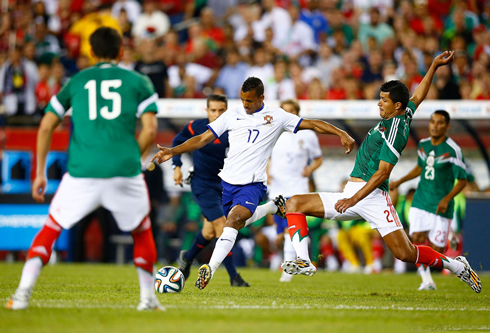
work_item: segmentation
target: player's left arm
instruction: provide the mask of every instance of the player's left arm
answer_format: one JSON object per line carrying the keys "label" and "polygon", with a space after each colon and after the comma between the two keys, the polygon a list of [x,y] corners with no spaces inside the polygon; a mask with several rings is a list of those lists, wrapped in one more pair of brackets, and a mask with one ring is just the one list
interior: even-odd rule
{"label": "player's left arm", "polygon": [[33,183],[32,190],[32,196],[38,203],[44,202],[44,195],[47,183],[45,172],[46,172],[46,158],[51,144],[53,132],[57,126],[61,123],[61,119],[53,112],[46,112],[41,121],[38,132],[36,148],[37,154],[37,166],[36,177]]}
{"label": "player's left arm", "polygon": [[364,187],[361,188],[355,195],[350,198],[340,200],[336,203],[335,208],[339,213],[343,213],[349,208],[353,206],[363,199],[367,196],[377,188],[390,177],[390,175],[395,165],[381,160],[379,166],[378,170],[374,173]]}
{"label": "player's left arm", "polygon": [[341,140],[342,145],[346,148],[346,154],[350,153],[354,147],[355,141],[348,133],[324,121],[318,120],[313,120],[303,119],[298,127],[299,130],[308,129],[315,131],[316,133],[325,134],[331,134],[339,136]]}
{"label": "player's left arm", "polygon": [[142,129],[138,138],[138,145],[140,149],[140,153],[143,161],[148,154],[156,136],[157,132],[158,124],[155,112],[145,112],[141,117]]}
{"label": "player's left arm", "polygon": [[313,172],[321,166],[323,162],[323,158],[324,157],[320,156],[316,158],[310,163],[310,164],[306,166],[302,174],[305,177],[309,178]]}
{"label": "player's left arm", "polygon": [[434,76],[436,72],[437,68],[448,64],[452,62],[453,58],[454,51],[445,51],[434,59],[429,69],[424,77],[422,81],[417,87],[413,95],[410,99],[415,105],[417,108],[426,97],[433,81]]}
{"label": "player's left arm", "polygon": [[441,213],[445,213],[447,209],[447,207],[450,201],[459,193],[463,190],[467,183],[467,179],[458,179],[456,183],[453,187],[451,191],[440,201],[437,207],[435,214]]}

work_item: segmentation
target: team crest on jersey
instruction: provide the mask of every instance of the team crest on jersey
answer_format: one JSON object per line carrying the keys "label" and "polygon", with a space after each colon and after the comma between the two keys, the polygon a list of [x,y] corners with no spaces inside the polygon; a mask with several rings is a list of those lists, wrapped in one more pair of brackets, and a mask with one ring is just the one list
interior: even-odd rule
{"label": "team crest on jersey", "polygon": [[387,128],[382,126],[379,126],[378,130],[380,131],[378,132],[385,132]]}
{"label": "team crest on jersey", "polygon": [[265,116],[264,117],[264,121],[267,122],[263,125],[268,125],[272,126],[272,122],[273,118],[271,115],[267,115]]}
{"label": "team crest on jersey", "polygon": [[427,158],[427,162],[426,160],[427,166],[432,167],[434,166],[435,160],[435,155],[434,151],[432,151],[428,154],[430,155]]}

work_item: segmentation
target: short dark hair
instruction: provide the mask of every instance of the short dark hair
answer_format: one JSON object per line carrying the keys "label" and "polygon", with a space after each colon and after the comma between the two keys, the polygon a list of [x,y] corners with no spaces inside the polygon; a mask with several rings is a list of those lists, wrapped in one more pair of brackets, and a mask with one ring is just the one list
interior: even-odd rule
{"label": "short dark hair", "polygon": [[382,84],[380,90],[383,92],[389,93],[389,97],[395,105],[395,103],[399,102],[402,104],[402,109],[406,109],[409,99],[409,91],[406,85],[401,82],[402,81],[396,80],[392,80]]}
{"label": "short dark hair", "polygon": [[263,95],[264,93],[264,86],[262,82],[259,78],[255,77],[248,77],[243,84],[241,89],[243,92],[247,92],[255,90],[257,98]]}
{"label": "short dark hair", "polygon": [[288,99],[280,102],[280,106],[282,109],[285,104],[289,104],[293,106],[296,112],[299,114],[300,110],[300,106],[297,100],[293,99]]}
{"label": "short dark hair", "polygon": [[212,94],[207,97],[207,106],[209,109],[209,103],[212,101],[224,102],[227,108],[227,96],[219,94]]}
{"label": "short dark hair", "polygon": [[90,44],[94,53],[96,57],[100,58],[117,59],[120,49],[122,41],[121,35],[115,29],[107,27],[99,27],[90,37]]}
{"label": "short dark hair", "polygon": [[448,112],[444,110],[437,110],[433,112],[433,116],[435,114],[442,115],[445,119],[447,126],[450,122],[450,116]]}

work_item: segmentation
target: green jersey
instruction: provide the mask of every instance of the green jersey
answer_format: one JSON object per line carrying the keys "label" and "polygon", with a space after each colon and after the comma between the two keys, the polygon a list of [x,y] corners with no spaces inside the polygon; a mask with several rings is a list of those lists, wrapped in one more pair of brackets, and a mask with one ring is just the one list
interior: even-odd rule
{"label": "green jersey", "polygon": [[[455,183],[455,179],[467,179],[466,168],[462,152],[460,148],[452,139],[448,138],[443,142],[436,146],[432,145],[430,137],[420,141],[418,148],[418,166],[422,169],[419,183],[413,199],[412,206],[426,211],[435,214],[439,202],[452,190]],[[440,212],[437,214],[450,219],[453,219],[454,207],[454,200],[451,200],[445,213]]]}
{"label": "green jersey", "polygon": [[109,63],[101,63],[76,74],[63,87],[57,95],[53,96],[46,108],[46,112],[52,112],[61,118],[72,107],[71,117],[73,126],[69,147],[68,172],[73,177],[95,178],[132,177],[141,173],[140,151],[135,136],[136,118],[146,112],[157,112],[156,102],[158,97],[151,82],[148,77],[133,71],[126,70]]}
{"label": "green jersey", "polygon": [[[389,119],[383,119],[374,127],[370,130],[360,146],[356,159],[354,168],[350,176],[361,178],[367,182],[378,169],[381,160],[391,164],[396,165],[407,143],[409,135],[409,127],[416,108],[415,104],[409,101],[404,115],[400,115]],[[389,178],[378,187],[382,190],[388,192],[389,188]]]}

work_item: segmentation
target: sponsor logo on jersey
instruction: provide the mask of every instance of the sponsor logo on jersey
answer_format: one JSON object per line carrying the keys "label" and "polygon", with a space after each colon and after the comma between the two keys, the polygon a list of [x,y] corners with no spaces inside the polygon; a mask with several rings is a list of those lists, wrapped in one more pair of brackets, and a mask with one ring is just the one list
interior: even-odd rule
{"label": "sponsor logo on jersey", "polygon": [[264,115],[264,121],[267,122],[263,125],[271,125],[272,127],[272,123],[273,117],[270,115],[266,115],[265,117]]}

